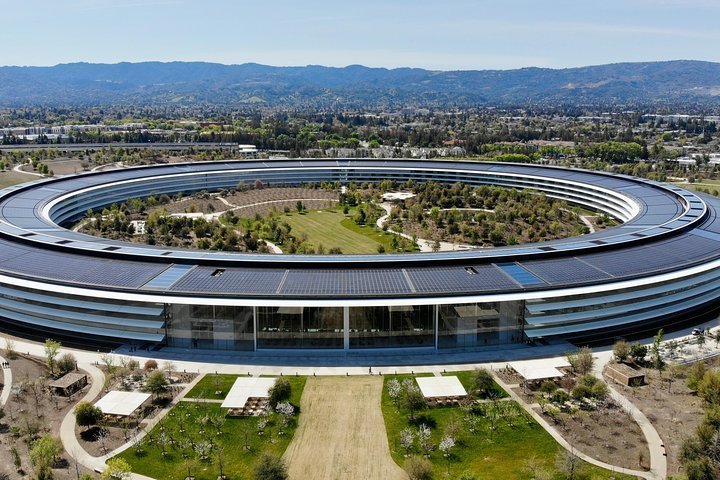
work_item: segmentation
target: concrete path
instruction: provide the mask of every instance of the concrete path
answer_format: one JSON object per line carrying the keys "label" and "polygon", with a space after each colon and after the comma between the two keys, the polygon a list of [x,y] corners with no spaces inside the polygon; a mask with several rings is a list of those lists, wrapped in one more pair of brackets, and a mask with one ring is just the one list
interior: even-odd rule
{"label": "concrete path", "polygon": [[663,478],[655,475],[652,470],[650,472],[634,470],[612,465],[598,460],[583,453],[568,443],[556,429],[551,425],[534,409],[529,405],[503,381],[498,376],[493,373],[495,380],[501,387],[507,391],[511,398],[524,408],[527,413],[536,421],[564,448],[579,458],[586,462],[608,470],[651,480],[659,480]]}
{"label": "concrete path", "polygon": [[[474,249],[481,248],[470,245],[458,244],[446,242],[439,242],[439,251],[452,251]],[[418,238],[415,240],[421,252],[433,252],[435,241]],[[382,229],[384,223],[388,217],[394,205],[390,203],[384,202],[379,204],[387,213],[386,215],[380,217],[376,222],[378,228]],[[412,241],[413,237],[404,233],[389,229],[386,231],[395,234]]]}
{"label": "concrete path", "polygon": [[[65,449],[72,458],[76,460],[82,465],[94,471],[102,471],[105,467],[104,461],[92,456],[86,452],[80,444],[75,434],[76,416],[75,418],[74,409],[71,409],[63,420],[60,426],[60,438]],[[90,388],[84,397],[78,401],[86,401],[90,402],[94,401],[103,390],[105,378],[104,374],[101,370],[91,363],[83,362],[78,362],[78,368],[87,372],[91,378],[91,383]]]}
{"label": "concrete path", "polygon": [[22,167],[26,164],[17,164],[13,169],[14,172],[30,175],[40,177],[44,177],[45,175],[39,173],[33,172],[29,172],[22,169]]}
{"label": "concrete path", "polygon": [[[0,407],[4,406],[7,402],[10,396],[12,385],[13,376],[12,375],[12,368],[3,368],[3,388],[0,394]],[[5,363],[6,359],[0,356],[0,364]]]}
{"label": "concrete path", "polygon": [[[629,413],[639,426],[647,442],[650,454],[650,472],[654,476],[645,478],[664,479],[667,475],[667,459],[663,442],[657,431],[645,415],[632,403],[610,385],[608,383],[608,389],[612,399],[622,407],[625,411]],[[595,356],[596,360],[594,366],[593,372],[596,377],[604,381],[602,373],[605,367],[612,359],[612,352],[604,352]]]}

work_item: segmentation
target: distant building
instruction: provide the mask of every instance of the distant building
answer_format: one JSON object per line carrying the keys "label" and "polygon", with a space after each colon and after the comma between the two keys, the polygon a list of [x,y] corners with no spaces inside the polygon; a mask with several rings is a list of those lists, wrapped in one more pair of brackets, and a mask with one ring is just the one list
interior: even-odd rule
{"label": "distant building", "polygon": [[238,149],[241,158],[248,159],[258,159],[258,150],[255,145],[245,144],[239,144]]}

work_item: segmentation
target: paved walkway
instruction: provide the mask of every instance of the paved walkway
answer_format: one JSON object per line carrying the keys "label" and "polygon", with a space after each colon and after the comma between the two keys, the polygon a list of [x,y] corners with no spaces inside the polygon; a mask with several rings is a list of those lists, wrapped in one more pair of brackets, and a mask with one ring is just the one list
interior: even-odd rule
{"label": "paved walkway", "polygon": [[[3,388],[0,394],[0,407],[4,406],[7,402],[9,398],[12,386],[12,382],[13,378],[11,368],[3,368]],[[6,359],[0,356],[0,364],[6,363]]]}
{"label": "paved walkway", "polygon": [[[645,478],[664,479],[667,475],[667,459],[663,442],[657,431],[645,415],[632,403],[629,400],[608,384],[608,389],[612,399],[621,406],[624,410],[630,414],[639,426],[647,442],[650,454],[650,473],[654,476]],[[604,380],[602,373],[605,367],[612,359],[612,352],[604,352],[596,356],[596,361],[594,367],[594,373],[596,377]]]}
{"label": "paved walkway", "polygon": [[[116,358],[133,358],[142,363],[149,358],[172,361],[176,371],[186,371],[202,373],[218,373],[264,375],[296,374],[309,376],[338,375],[368,375],[368,364],[372,365],[372,373],[438,373],[446,371],[466,371],[480,367],[495,370],[505,367],[510,361],[537,358],[561,357],[572,347],[569,343],[538,347],[517,346],[503,349],[445,355],[433,354],[410,355],[403,353],[396,355],[380,355],[376,357],[357,357],[347,354],[339,354],[336,361],[332,357],[319,359],[308,352],[306,358],[295,354],[286,356],[281,351],[270,354],[237,355],[178,349],[165,349],[157,352],[137,351],[130,354],[127,348],[119,349],[112,355]],[[651,453],[651,472],[639,472],[621,469],[587,457],[586,461],[605,468],[628,472],[649,479],[663,479],[666,469],[665,458],[657,448],[662,442],[647,418],[623,397],[617,398],[612,396],[627,409],[638,422],[648,441]],[[80,449],[74,434],[74,417],[69,414],[64,420],[60,430],[65,432],[63,443],[73,457],[77,454],[82,464],[94,468],[104,468],[104,457],[93,457]],[[94,366],[100,361],[103,353],[63,348],[61,352],[71,352],[76,358],[80,367],[90,372],[93,377],[93,385],[85,398],[94,398],[103,387],[103,379],[95,379],[93,372],[103,374]],[[18,339],[14,339],[16,351],[44,358],[44,344]],[[574,449],[536,412],[520,401],[532,416],[565,448],[583,457]],[[609,361],[612,354],[609,348],[596,353],[601,363]],[[691,328],[665,336],[668,340],[689,335]],[[444,361],[448,364],[423,365],[422,361]],[[418,364],[392,366],[395,361]],[[717,326],[717,319],[703,325],[709,327]],[[352,363],[352,365],[337,366],[337,361]],[[507,360],[492,361],[502,354]],[[640,343],[650,343],[653,339],[646,339]],[[300,366],[287,366],[297,361]],[[138,480],[144,480],[143,476],[133,476]],[[0,398],[10,394],[3,391]],[[183,391],[178,398],[182,398],[187,391]],[[67,434],[72,430],[72,438]],[[263,362],[279,364],[268,365]]]}
{"label": "paved walkway", "polygon": [[652,472],[633,470],[612,465],[593,458],[581,452],[567,442],[561,434],[540,415],[532,406],[528,404],[504,382],[498,376],[494,374],[495,380],[501,387],[507,391],[511,398],[524,408],[527,413],[536,421],[564,448],[579,458],[586,462],[611,471],[632,475],[650,480],[658,480],[666,478],[657,476]]}

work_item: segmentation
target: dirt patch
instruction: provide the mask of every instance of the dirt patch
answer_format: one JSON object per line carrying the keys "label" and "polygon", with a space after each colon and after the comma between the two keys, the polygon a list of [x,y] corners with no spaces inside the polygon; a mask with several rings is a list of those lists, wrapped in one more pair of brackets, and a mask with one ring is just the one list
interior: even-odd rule
{"label": "dirt patch", "polygon": [[[40,359],[19,356],[9,361],[12,371],[14,388],[4,409],[5,417],[0,420],[0,473],[9,473],[11,478],[19,478],[34,472],[29,458],[28,448],[33,439],[45,434],[59,436],[59,427],[64,417],[85,394],[89,388],[89,385],[77,392],[70,398],[50,395],[47,388],[49,381],[49,370]],[[54,465],[53,475],[56,480],[77,479],[75,462],[64,451]],[[19,454],[22,473],[15,473],[13,450]],[[78,465],[79,474],[90,471]]]}
{"label": "dirt patch", "polygon": [[649,450],[644,436],[639,426],[630,415],[615,403],[610,402],[606,405],[591,411],[578,410],[574,412],[560,415],[556,424],[550,416],[543,415],[549,424],[554,424],[568,442],[582,452],[591,457],[608,463],[626,468],[638,470],[647,470],[650,466]]}
{"label": "dirt patch", "polygon": [[[664,443],[667,454],[668,475],[674,475],[680,471],[680,463],[678,459],[679,450],[684,440],[693,435],[704,413],[702,400],[687,388],[684,373],[680,370],[673,376],[666,371],[662,376],[655,370],[645,369],[646,385],[638,387],[630,387],[618,384],[608,380],[618,392],[624,396],[646,415],[648,419],[657,430]],[[669,388],[667,378],[674,378]]]}
{"label": "dirt patch", "polygon": [[340,377],[308,378],[301,401],[301,414],[299,426],[292,442],[285,453],[291,479],[316,478],[341,479],[407,479],[406,475],[390,456],[385,426],[380,406],[383,381],[382,377]]}

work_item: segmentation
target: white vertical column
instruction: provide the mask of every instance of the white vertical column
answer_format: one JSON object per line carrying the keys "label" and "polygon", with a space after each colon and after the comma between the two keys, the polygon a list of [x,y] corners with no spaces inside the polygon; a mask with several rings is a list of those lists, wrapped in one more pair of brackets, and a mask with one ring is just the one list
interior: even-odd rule
{"label": "white vertical column", "polygon": [[434,321],[435,343],[435,348],[437,351],[439,344],[439,328],[438,330],[439,322],[439,305],[435,304],[433,308],[434,308]]}
{"label": "white vertical column", "polygon": [[257,306],[253,306],[253,325],[254,323],[253,334],[254,346],[253,351],[257,351],[258,328],[257,310]]}
{"label": "white vertical column", "polygon": [[344,322],[343,326],[344,344],[344,350],[350,350],[350,315],[349,306],[343,307]]}

